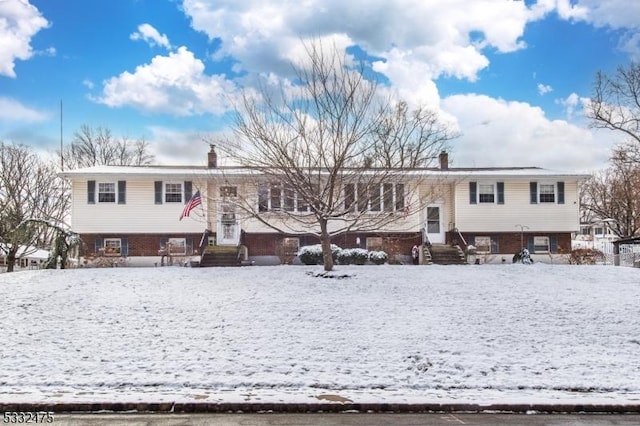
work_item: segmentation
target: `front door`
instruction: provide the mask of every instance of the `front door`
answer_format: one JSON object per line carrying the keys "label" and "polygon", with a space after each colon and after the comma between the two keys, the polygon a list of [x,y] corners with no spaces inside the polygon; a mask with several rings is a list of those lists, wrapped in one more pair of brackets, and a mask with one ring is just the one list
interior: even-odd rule
{"label": "front door", "polygon": [[231,204],[226,203],[222,203],[221,208],[222,211],[218,214],[217,227],[217,245],[238,245],[240,237],[240,228],[235,210]]}
{"label": "front door", "polygon": [[226,214],[222,214],[218,221],[217,232],[217,245],[238,245],[239,241],[239,226],[236,218],[234,213],[228,213]]}
{"label": "front door", "polygon": [[430,205],[426,207],[426,224],[427,236],[430,242],[438,244],[445,242],[445,236],[442,218],[442,205]]}

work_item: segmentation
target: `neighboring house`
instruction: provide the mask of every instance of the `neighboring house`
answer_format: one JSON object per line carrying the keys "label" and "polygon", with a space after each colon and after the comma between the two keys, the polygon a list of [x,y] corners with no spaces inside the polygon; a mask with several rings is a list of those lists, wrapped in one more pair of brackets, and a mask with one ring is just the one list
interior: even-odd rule
{"label": "neighboring house", "polygon": [[[22,245],[18,247],[16,255],[16,267],[25,269],[27,268],[36,269],[40,269],[49,258],[49,251],[32,247],[27,247]],[[8,251],[7,246],[0,244],[0,270],[4,270],[7,265],[6,255]]]}
{"label": "neighboring house", "polygon": [[[73,196],[71,218],[73,231],[79,233],[91,252],[106,256],[127,256],[130,260],[148,258],[157,263],[159,250],[169,248],[175,256],[199,256],[204,246],[242,246],[249,258],[259,263],[288,262],[300,246],[319,243],[316,238],[304,232],[279,233],[261,222],[233,208],[229,200],[244,194],[254,201],[261,215],[278,219],[282,209],[294,212],[307,209],[293,193],[289,194],[278,184],[253,184],[256,171],[237,167],[218,167],[215,152],[209,152],[208,166],[179,167],[167,166],[101,166],[63,172],[62,176],[71,182]],[[378,196],[362,203],[356,188],[346,188],[358,208],[366,208],[373,214],[395,214],[399,220],[382,228],[366,232],[349,232],[335,237],[333,242],[344,248],[355,247],[382,249],[409,256],[412,246],[428,240],[433,245],[445,244],[474,245],[484,259],[510,257],[524,246],[541,259],[548,259],[556,254],[570,251],[572,234],[579,233],[578,185],[587,175],[551,171],[534,167],[470,168],[449,168],[447,154],[442,152],[438,168],[404,170],[395,175],[394,181],[381,185]],[[203,194],[203,203],[194,210],[189,218],[178,220],[185,204],[197,189]]]}

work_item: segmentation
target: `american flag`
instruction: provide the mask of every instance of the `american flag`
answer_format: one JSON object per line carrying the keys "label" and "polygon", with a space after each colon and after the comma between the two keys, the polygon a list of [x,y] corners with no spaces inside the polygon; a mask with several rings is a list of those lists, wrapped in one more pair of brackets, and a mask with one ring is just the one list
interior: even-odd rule
{"label": "american flag", "polygon": [[185,217],[189,217],[191,211],[196,207],[202,203],[202,199],[198,190],[187,203],[184,208],[180,216],[179,220],[181,220]]}

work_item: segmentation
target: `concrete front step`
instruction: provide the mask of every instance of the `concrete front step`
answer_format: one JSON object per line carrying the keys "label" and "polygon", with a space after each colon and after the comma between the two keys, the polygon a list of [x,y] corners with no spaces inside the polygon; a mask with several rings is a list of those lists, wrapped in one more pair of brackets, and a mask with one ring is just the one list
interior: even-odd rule
{"label": "concrete front step", "polygon": [[449,265],[460,265],[467,264],[463,253],[458,247],[446,245],[435,245],[435,244],[430,247],[431,260],[430,258],[432,264]]}
{"label": "concrete front step", "polygon": [[213,247],[207,247],[201,258],[200,267],[238,266],[242,265],[239,258],[238,259],[239,247],[230,246],[215,246]]}

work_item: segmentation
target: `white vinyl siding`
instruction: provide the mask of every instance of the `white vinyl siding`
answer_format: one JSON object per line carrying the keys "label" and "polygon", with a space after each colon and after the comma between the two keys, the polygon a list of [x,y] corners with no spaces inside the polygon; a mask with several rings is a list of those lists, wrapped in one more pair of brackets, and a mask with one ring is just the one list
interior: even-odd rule
{"label": "white vinyl siding", "polygon": [[[196,220],[178,220],[184,207],[183,203],[154,204],[154,180],[145,181],[126,179],[126,187],[127,195],[126,204],[106,203],[87,204],[87,180],[76,180],[72,182],[72,227],[75,232],[84,233],[149,233],[194,232],[201,233],[207,224]],[[98,186],[96,182],[96,201],[98,196]],[[119,176],[114,182],[126,177]]]}
{"label": "white vinyl siding", "polygon": [[546,203],[530,204],[530,181],[525,179],[516,181],[504,180],[504,194],[505,204],[480,203],[476,204],[469,204],[470,193],[468,181],[461,181],[456,185],[454,222],[457,228],[465,232],[518,232],[516,225],[524,225],[529,227],[528,232],[540,231],[551,232],[573,232],[579,230],[579,217],[577,191],[577,181],[564,181],[564,204],[552,203]]}

